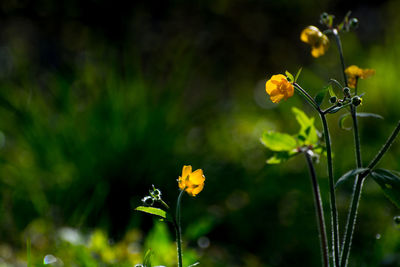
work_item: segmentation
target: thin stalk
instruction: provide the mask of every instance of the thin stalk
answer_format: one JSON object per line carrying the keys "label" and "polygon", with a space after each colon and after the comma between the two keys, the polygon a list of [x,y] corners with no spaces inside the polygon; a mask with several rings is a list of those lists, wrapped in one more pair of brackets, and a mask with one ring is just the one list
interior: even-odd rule
{"label": "thin stalk", "polygon": [[374,158],[367,166],[368,170],[360,175],[357,179],[354,188],[350,211],[349,213],[345,236],[342,249],[341,262],[341,266],[345,267],[348,263],[348,259],[353,235],[356,222],[356,218],[359,201],[361,195],[363,183],[365,179],[371,171],[378,163],[383,156],[387,151],[396,138],[400,131],[400,120],[396,127],[385,143],[381,149]]}
{"label": "thin stalk", "polygon": [[316,210],[317,217],[317,221],[319,228],[320,245],[322,256],[323,266],[329,267],[329,258],[327,238],[326,233],[326,229],[324,217],[323,208],[319,187],[315,171],[311,157],[307,150],[304,153],[308,166],[310,173],[311,180],[314,196],[314,202]]}
{"label": "thin stalk", "polygon": [[176,235],[178,263],[178,267],[182,267],[183,266],[182,261],[182,247],[181,228],[181,221],[180,223],[181,217],[181,212],[180,214],[181,206],[181,201],[183,194],[185,191],[186,190],[181,190],[177,200],[176,211],[176,217],[174,221],[174,226],[176,231]]}
{"label": "thin stalk", "polygon": [[333,169],[332,156],[330,136],[328,127],[325,114],[320,111],[320,115],[322,122],[323,126],[326,145],[327,154],[328,172],[329,181],[330,199],[331,216],[332,234],[333,258],[334,266],[339,266],[339,234],[338,215],[336,203],[335,187],[335,183],[333,175]]}
{"label": "thin stalk", "polygon": [[308,102],[318,111],[320,111],[320,109],[318,105],[315,101],[301,86],[296,83],[293,83],[294,86],[297,90],[307,101]]}
{"label": "thin stalk", "polygon": [[[342,246],[341,255],[340,266],[344,267],[347,266],[351,243],[354,231],[358,208],[364,179],[358,174],[355,179],[354,187],[353,191],[353,195],[349,210],[345,233]],[[356,164],[357,168],[362,168],[362,164],[360,142],[357,115],[357,111],[355,106],[351,105],[350,107],[350,111],[353,123],[353,127],[355,150]],[[343,75],[346,87],[348,86],[347,77],[345,71],[345,66],[342,47],[340,37],[336,29],[333,32],[339,52]]]}

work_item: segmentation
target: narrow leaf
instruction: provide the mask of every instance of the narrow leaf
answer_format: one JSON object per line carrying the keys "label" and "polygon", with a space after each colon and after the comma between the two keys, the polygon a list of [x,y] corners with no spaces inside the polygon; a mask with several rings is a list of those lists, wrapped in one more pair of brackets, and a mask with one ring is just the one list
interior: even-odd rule
{"label": "narrow leaf", "polygon": [[151,207],[142,206],[138,206],[135,210],[144,212],[150,214],[158,216],[165,220],[170,220],[170,218],[167,213],[167,212],[159,208]]}
{"label": "narrow leaf", "polygon": [[290,81],[290,82],[294,82],[294,77],[293,76],[290,72],[286,71],[285,72],[286,76],[287,76]]}
{"label": "narrow leaf", "polygon": [[261,138],[261,142],[268,148],[273,151],[289,151],[294,149],[297,145],[296,139],[291,136],[287,134],[270,131],[268,132],[264,132]]}
{"label": "narrow leaf", "polygon": [[358,168],[356,169],[350,170],[340,177],[336,183],[335,188],[336,188],[348,180],[348,179],[361,173],[368,170],[368,168]]}
{"label": "narrow leaf", "polygon": [[399,173],[398,173],[394,171],[383,169],[377,169],[371,173],[371,175],[381,188],[386,196],[399,208],[400,208],[400,180]]}
{"label": "narrow leaf", "polygon": [[302,66],[297,72],[294,79],[294,83],[295,81],[296,83],[301,73],[302,69]]}
{"label": "narrow leaf", "polygon": [[143,263],[145,267],[152,267],[151,260],[151,256],[152,258],[153,253],[151,249],[148,249],[145,254],[144,256]]}
{"label": "narrow leaf", "polygon": [[[353,128],[351,127],[345,127],[344,123],[347,118],[351,115],[350,113],[346,113],[342,115],[341,116],[338,122],[341,129],[347,130],[351,130]],[[358,112],[356,115],[361,118],[370,117],[380,119],[384,119],[381,115],[373,113],[370,113]]]}

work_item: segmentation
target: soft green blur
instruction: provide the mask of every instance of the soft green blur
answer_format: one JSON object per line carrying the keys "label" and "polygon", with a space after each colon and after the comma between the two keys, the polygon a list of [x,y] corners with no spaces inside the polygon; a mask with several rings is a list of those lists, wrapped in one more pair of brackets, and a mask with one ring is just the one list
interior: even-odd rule
{"label": "soft green blur", "polygon": [[[400,66],[400,2],[390,1],[374,4],[355,2],[349,7],[342,1],[220,1],[205,1],[133,4],[128,11],[121,7],[110,10],[110,29],[93,18],[85,20],[84,5],[78,1],[62,6],[45,1],[33,11],[14,0],[1,6],[0,59],[0,266],[27,266],[26,239],[30,238],[32,266],[41,266],[45,256],[51,254],[68,266],[132,266],[143,262],[144,255],[150,248],[154,265],[175,266],[176,258],[173,228],[147,215],[134,211],[153,184],[162,191],[164,200],[173,208],[178,194],[177,180],[184,164],[203,169],[206,179],[205,189],[196,198],[184,195],[182,203],[183,256],[185,267],[198,261],[204,266],[320,266],[321,261],[310,180],[304,158],[298,157],[280,165],[266,165],[264,161],[272,155],[258,140],[266,129],[293,134],[299,130],[291,109],[296,106],[315,118],[316,126],[322,130],[316,113],[297,95],[278,104],[271,103],[265,92],[265,83],[272,75],[289,71],[294,74],[302,65],[303,70],[298,82],[313,96],[322,89],[329,78],[342,79],[337,51],[333,41],[326,55],[317,59],[311,58],[309,46],[299,41],[300,30],[309,25],[317,25],[320,13],[326,11],[337,15],[338,21],[351,8],[360,21],[360,29],[342,36],[346,64],[377,70],[374,77],[360,81],[359,91],[365,93],[360,111],[378,113],[385,119],[360,118],[363,163],[373,158],[399,119],[400,96],[397,83]],[[400,262],[400,229],[392,221],[400,213],[371,179],[364,186],[350,259],[350,266],[398,266]],[[355,166],[352,132],[340,129],[337,122],[342,112],[327,118],[331,130],[336,179]],[[349,182],[338,189],[337,195],[342,236],[353,185]],[[323,157],[317,168],[327,223],[329,213],[326,162]],[[400,142],[396,141],[379,166],[400,171]],[[95,5],[92,12],[107,12]]]}

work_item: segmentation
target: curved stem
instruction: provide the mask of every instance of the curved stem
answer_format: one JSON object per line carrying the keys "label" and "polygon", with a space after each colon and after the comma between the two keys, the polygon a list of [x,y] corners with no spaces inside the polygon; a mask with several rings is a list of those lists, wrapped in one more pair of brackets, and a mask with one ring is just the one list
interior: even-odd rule
{"label": "curved stem", "polygon": [[296,91],[300,93],[306,100],[308,102],[319,112],[321,111],[318,105],[315,101],[301,86],[296,83],[293,83],[294,88],[296,88]]}
{"label": "curved stem", "polygon": [[321,111],[320,114],[323,126],[326,145],[327,154],[328,172],[329,181],[330,201],[331,214],[332,234],[333,258],[334,266],[339,266],[339,233],[338,216],[336,202],[335,187],[335,183],[333,175],[333,169],[332,156],[330,136],[328,127],[325,114],[324,115]]}
{"label": "curved stem", "polygon": [[176,211],[176,217],[174,221],[174,225],[176,233],[177,250],[178,258],[178,267],[182,267],[183,266],[182,261],[182,247],[181,228],[181,221],[180,223],[181,215],[180,211],[181,207],[181,201],[183,194],[185,191],[186,190],[181,190],[177,200]]}
{"label": "curved stem", "polygon": [[312,160],[307,150],[304,153],[308,166],[310,173],[311,180],[314,196],[314,202],[316,210],[318,226],[319,226],[320,247],[321,249],[323,264],[323,266],[328,267],[329,265],[329,258],[327,238],[326,233],[326,229],[324,217],[323,208],[319,187],[315,171]]}

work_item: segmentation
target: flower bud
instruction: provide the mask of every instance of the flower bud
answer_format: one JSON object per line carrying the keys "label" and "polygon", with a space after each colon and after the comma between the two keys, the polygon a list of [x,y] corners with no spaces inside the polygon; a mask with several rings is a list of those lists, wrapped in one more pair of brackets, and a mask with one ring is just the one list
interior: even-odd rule
{"label": "flower bud", "polygon": [[336,96],[331,96],[333,97],[330,97],[329,101],[332,105],[333,104],[337,102],[337,97]]}
{"label": "flower bud", "polygon": [[354,96],[352,99],[352,103],[354,106],[358,106],[358,105],[362,104],[362,98],[358,96]]}
{"label": "flower bud", "polygon": [[352,18],[352,20],[351,18],[349,22],[348,26],[349,24],[349,29],[355,29],[357,28],[359,23],[357,18]]}
{"label": "flower bud", "polygon": [[343,90],[344,95],[348,97],[350,96],[350,89],[347,87],[346,86]]}
{"label": "flower bud", "polygon": [[395,224],[398,225],[400,225],[400,216],[395,216],[393,219]]}
{"label": "flower bud", "polygon": [[142,201],[144,205],[151,206],[154,204],[154,199],[150,196],[144,196],[146,197],[142,198]]}

